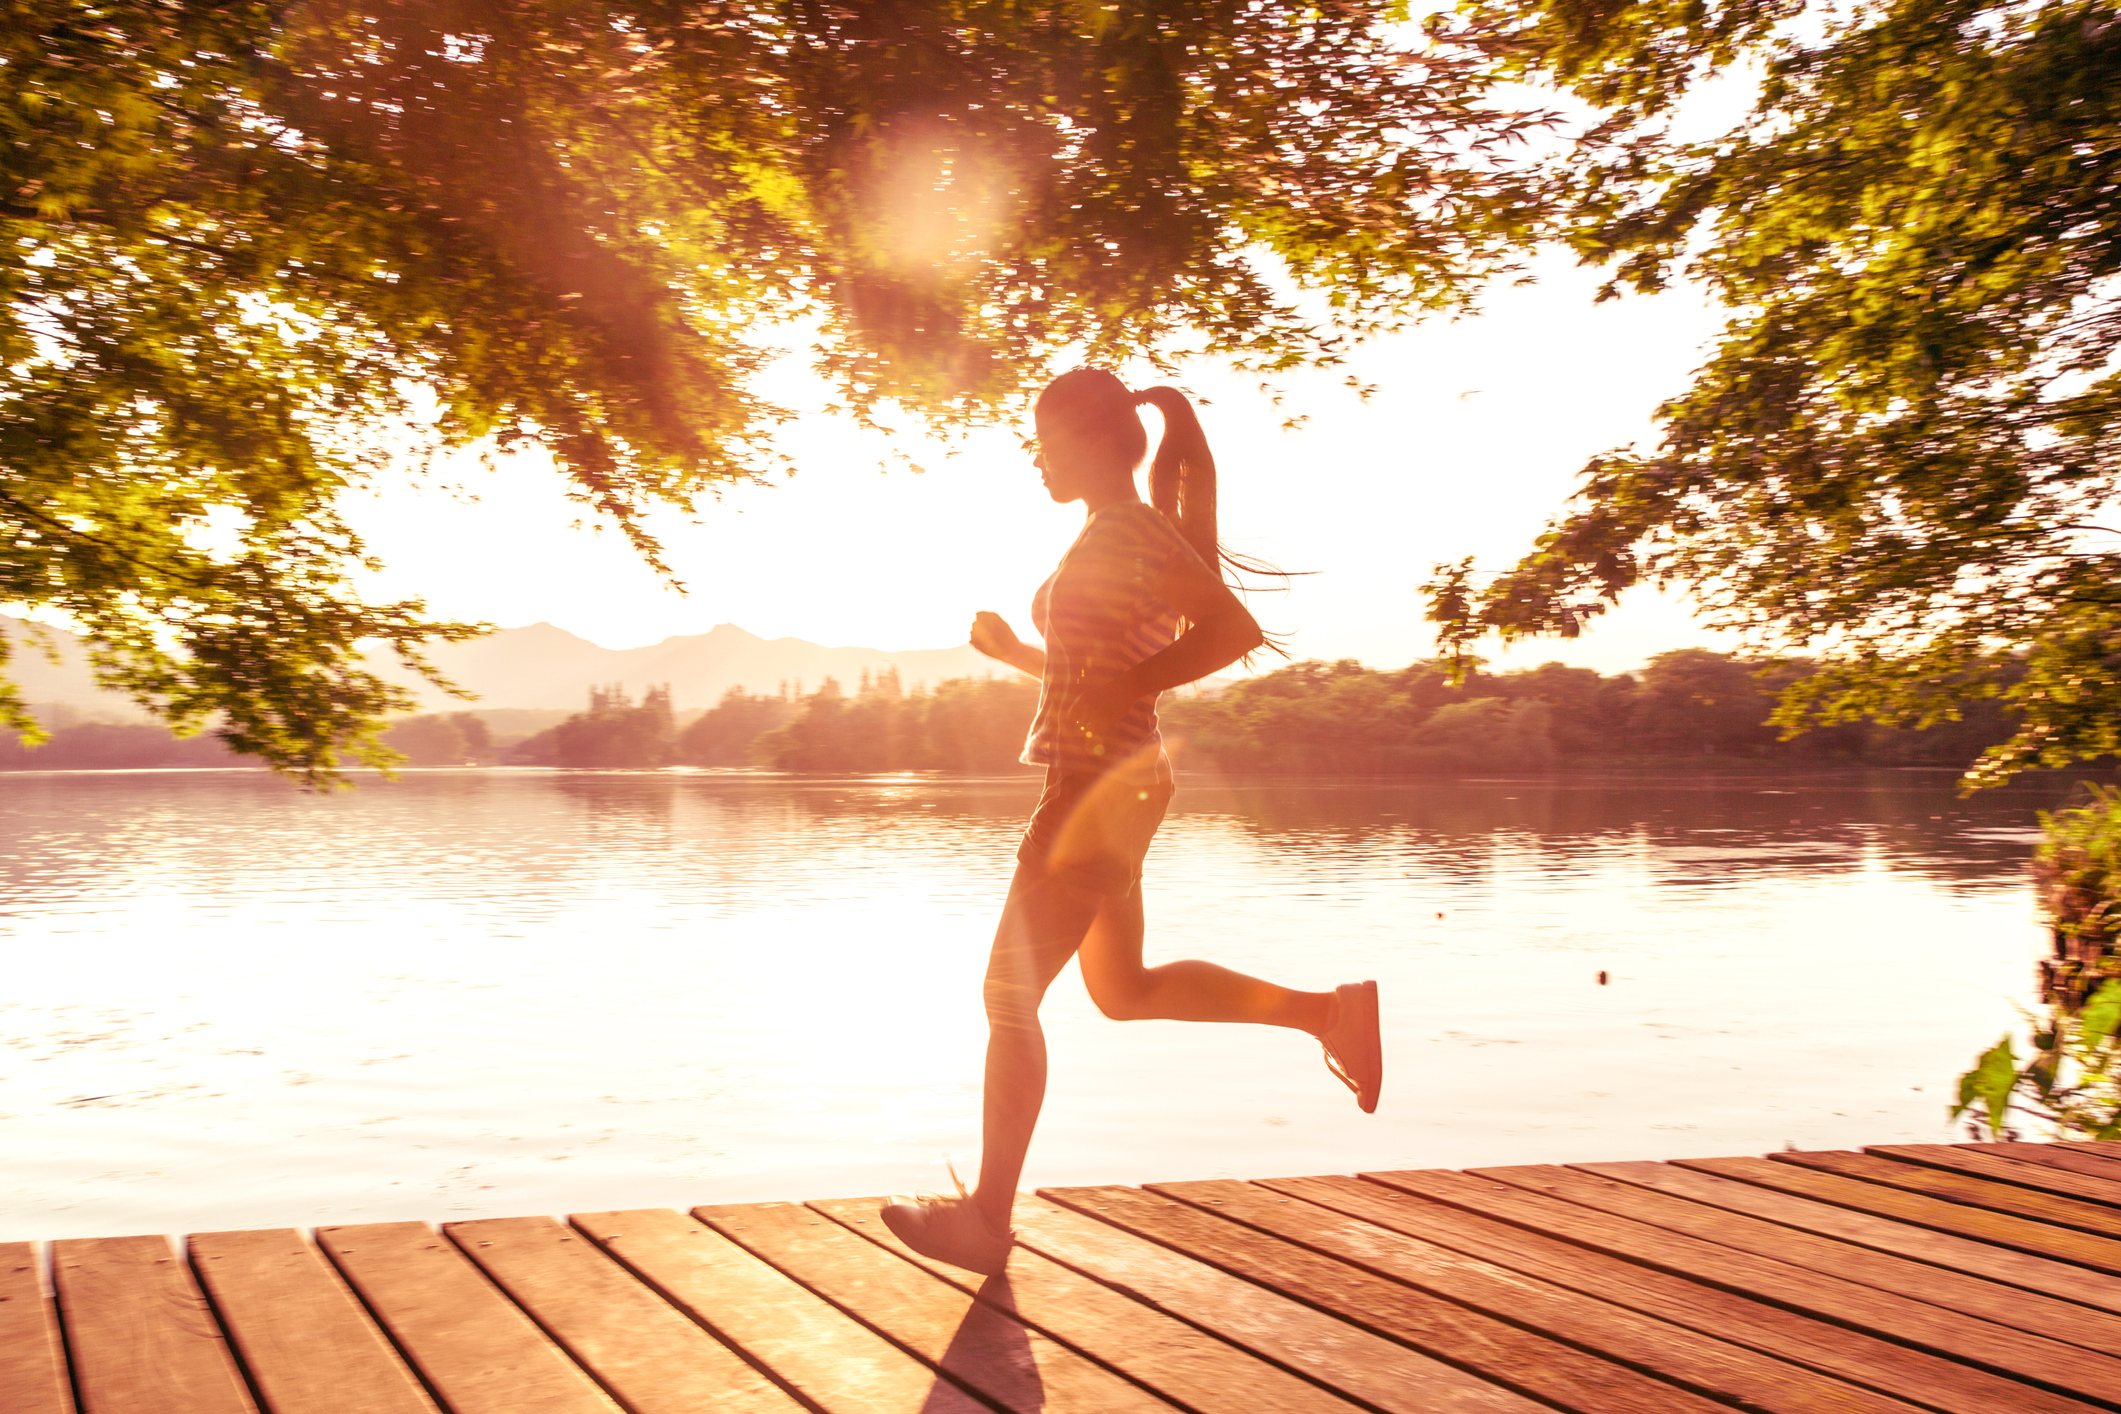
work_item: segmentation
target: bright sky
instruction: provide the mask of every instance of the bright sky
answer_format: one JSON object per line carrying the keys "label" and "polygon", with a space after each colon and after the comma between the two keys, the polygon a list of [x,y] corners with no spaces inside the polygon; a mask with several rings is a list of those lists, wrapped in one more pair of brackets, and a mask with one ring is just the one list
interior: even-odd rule
{"label": "bright sky", "polygon": [[[1293,654],[1397,667],[1433,650],[1417,589],[1435,562],[1473,553],[1490,569],[1511,563],[1564,500],[1588,455],[1649,437],[1655,405],[1682,389],[1718,316],[1688,289],[1593,305],[1598,276],[1555,254],[1534,264],[1535,284],[1493,289],[1477,318],[1428,324],[1360,349],[1348,369],[1284,380],[1285,407],[1274,408],[1251,381],[1205,366],[1188,375],[1219,463],[1224,541],[1289,569],[1317,571],[1288,593],[1258,596],[1254,610],[1268,628],[1290,633]],[[465,457],[448,472],[477,502],[415,484],[387,485],[348,508],[386,567],[369,592],[424,597],[436,613],[512,626],[546,620],[609,648],[634,647],[732,622],[760,635],[899,650],[962,643],[974,610],[995,609],[1029,636],[1028,600],[1080,526],[1081,510],[1048,501],[1012,429],[975,433],[951,457],[908,436],[900,446],[928,471],[880,470],[894,443],[816,415],[789,427],[782,442],[801,468],[792,479],[731,490],[694,525],[672,515],[653,522],[689,595],[664,589],[614,534],[571,529],[575,513],[543,459],[522,456],[490,473]],[[1537,642],[1491,658],[1512,666],[1556,659],[1615,672],[1662,650],[1717,642],[1679,604],[1642,591],[1577,642]],[[798,408],[824,402],[795,354],[763,391]],[[1367,406],[1342,385],[1349,372],[1381,389]],[[1293,432],[1279,427],[1292,412],[1310,420]]]}

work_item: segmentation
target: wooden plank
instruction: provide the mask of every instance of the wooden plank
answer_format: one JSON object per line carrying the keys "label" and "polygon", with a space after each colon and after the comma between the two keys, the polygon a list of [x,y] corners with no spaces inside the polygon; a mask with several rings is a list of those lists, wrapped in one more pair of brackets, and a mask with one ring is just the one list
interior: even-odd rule
{"label": "wooden plank", "polygon": [[1893,1187],[1952,1202],[2044,1222],[2107,1238],[2121,1238],[2121,1213],[2103,1206],[2025,1189],[2006,1184],[1864,1154],[1841,1151],[1783,1151],[1770,1156],[1774,1161]]}
{"label": "wooden plank", "polygon": [[[1707,1283],[1980,1369],[1947,1381],[1938,1370],[1932,1394],[1970,1402],[1959,1407],[1988,1408],[1999,1398],[2018,1409],[2081,1410],[2087,1406],[2070,1397],[2072,1389],[2101,1397],[2121,1396],[2121,1365],[2103,1359],[2103,1367],[2085,1371],[2083,1355],[2067,1346],[1880,1290],[1569,1201],[1573,1194],[1611,1186],[1604,1180],[1556,1167],[1532,1166],[1412,1175],[1410,1187],[1427,1196],[1617,1257]],[[2047,1393],[2011,1388],[2011,1379],[2044,1386]],[[1710,1212],[1712,1223],[1727,1220]],[[2056,1387],[2066,1370],[2069,1382]]]}
{"label": "wooden plank", "polygon": [[787,1394],[571,1228],[546,1217],[465,1221],[444,1225],[444,1232],[631,1414],[682,1414],[705,1409],[741,1414],[794,1414],[801,1407]]}
{"label": "wooden plank", "polygon": [[1530,1414],[1541,1408],[1530,1400],[1384,1338],[1042,1198],[1019,1203],[1014,1214],[1019,1243],[1387,1414],[1443,1414],[1447,1411]]}
{"label": "wooden plank", "polygon": [[433,1414],[436,1405],[333,1268],[297,1230],[283,1229],[196,1234],[188,1239],[192,1267],[229,1335],[261,1399],[273,1414]]}
{"label": "wooden plank", "polygon": [[2037,1163],[2095,1177],[2121,1181],[2121,1158],[2083,1151],[2080,1146],[2063,1143],[2012,1142],[1987,1144],[1982,1147],[2025,1162]]}
{"label": "wooden plank", "polygon": [[55,1309],[42,1290],[34,1245],[28,1242],[0,1243],[0,1408],[15,1414],[74,1414],[74,1404]]}
{"label": "wooden plank", "polygon": [[665,1208],[574,1214],[572,1225],[693,1319],[814,1408],[829,1414],[984,1414],[986,1406],[706,1225]]}
{"label": "wooden plank", "polygon": [[1814,1200],[2114,1275],[2121,1276],[2121,1243],[2050,1225],[1815,1170],[1753,1158],[1713,1158],[1672,1161],[1680,1167],[1726,1177]]}
{"label": "wooden plank", "polygon": [[2056,1141],[2052,1147],[2064,1149],[2091,1157],[2099,1157],[2121,1162],[2121,1141]]}
{"label": "wooden plank", "polygon": [[[1570,1166],[1584,1171],[1770,1222],[1781,1228],[1816,1234],[1920,1264],[1922,1293],[1925,1297],[1938,1277],[1961,1272],[2008,1288],[2030,1326],[2082,1345],[2092,1336],[2094,1348],[2121,1348],[2121,1280],[2024,1253],[1846,1209],[1671,1164],[1644,1161]],[[2068,1300],[2045,1294],[2067,1288]]]}
{"label": "wooden plank", "polygon": [[53,1245],[53,1277],[83,1414],[254,1414],[255,1405],[210,1308],[191,1275],[163,1236],[63,1240]]}
{"label": "wooden plank", "polygon": [[2110,1207],[2121,1206],[2121,1171],[2111,1178],[2095,1177],[2061,1168],[2026,1161],[1990,1150],[1998,1146],[1980,1145],[1887,1145],[1866,1147],[1864,1153],[1907,1163],[1960,1173]]}
{"label": "wooden plank", "polygon": [[896,1257],[809,1208],[787,1203],[698,1207],[691,1213],[774,1267],[941,1372],[1005,1409],[1059,1414],[1168,1414],[1173,1406],[994,1307]]}
{"label": "wooden plank", "polygon": [[[1293,1206],[1295,1200],[1235,1182],[1155,1184],[1150,1192],[1113,1186],[1046,1190],[1047,1196],[1073,1208],[1094,1207],[1102,1220],[1397,1340],[1497,1384],[1578,1414],[1723,1414],[1728,1406],[1457,1302],[1243,1222],[1249,1209]],[[1311,1207],[1323,1223],[1349,1221]]]}
{"label": "wooden plank", "polygon": [[[2080,1349],[2032,1326],[2016,1325],[2019,1292],[1959,1278],[1970,1289],[1959,1293],[1971,1311],[1945,1306],[1952,1275],[1565,1168],[1527,1166],[1469,1171],[1596,1212],[1594,1224],[1573,1221],[1552,1230],[1610,1253],[1677,1272],[2052,1389],[2064,1395],[2121,1400],[2121,1363],[2093,1344]],[[1551,1216],[1549,1203],[1538,1203],[1534,1214]]]}
{"label": "wooden plank", "polygon": [[618,1408],[584,1372],[443,1236],[418,1221],[323,1227],[316,1232],[319,1247],[348,1280],[451,1414],[611,1414]]}
{"label": "wooden plank", "polygon": [[[2058,1397],[1939,1357],[1822,1321],[1704,1283],[1602,1253],[1428,1196],[1426,1191],[1460,1175],[1416,1172],[1364,1176],[1373,1189],[1390,1188],[1416,1211],[1392,1213],[1393,1225],[1407,1229],[1418,1223],[1416,1235],[1668,1321],[1934,1409],[1985,1414],[2003,1408],[2054,1407]],[[1509,1192],[1504,1185],[1468,1178],[1455,1196],[1482,1199],[1484,1189]],[[1298,1196],[1312,1197],[1316,1190],[1308,1185]]]}
{"label": "wooden plank", "polygon": [[1723,1401],[1775,1414],[1833,1410],[1840,1414],[1911,1410],[1914,1406],[1816,1372],[1413,1235],[1410,1231],[1440,1217],[1462,1241],[1469,1221],[1454,1211],[1349,1178],[1271,1180],[1257,1185],[1227,1182],[1157,1185],[1213,1207],[1216,1213],[1597,1353]]}
{"label": "wooden plank", "polygon": [[1351,1414],[1357,1405],[1032,1251],[1016,1248],[1003,1278],[986,1279],[922,1257],[902,1245],[882,1224],[875,1199],[813,1201],[808,1206],[905,1261],[912,1263],[1198,1414]]}

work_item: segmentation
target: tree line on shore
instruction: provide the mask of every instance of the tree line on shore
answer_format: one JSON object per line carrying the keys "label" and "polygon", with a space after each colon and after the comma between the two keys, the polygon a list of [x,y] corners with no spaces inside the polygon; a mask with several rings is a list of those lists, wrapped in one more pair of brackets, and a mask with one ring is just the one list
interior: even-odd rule
{"label": "tree line on shore", "polygon": [[[240,754],[212,731],[180,737],[160,723],[84,720],[78,710],[62,707],[40,709],[51,729],[49,741],[34,745],[0,731],[0,771],[255,767],[262,764],[256,756]],[[422,766],[492,764],[504,758],[506,743],[498,743],[488,719],[475,711],[418,715],[398,720],[385,734],[386,743],[410,764]]]}
{"label": "tree line on shore", "polygon": [[1859,721],[1819,727],[1786,741],[1769,718],[1785,688],[1811,670],[1803,661],[1762,662],[1702,648],[1659,653],[1639,672],[1609,675],[1556,663],[1497,674],[1475,668],[1454,685],[1448,663],[1429,659],[1395,671],[1370,669],[1354,661],[1300,663],[1235,685],[1214,697],[1174,697],[1164,715],[1167,732],[1184,740],[1194,763],[1236,772],[1368,775],[1494,770],[1537,770],[1639,759],[1752,761],[1765,763],[1964,767],[1986,746],[2010,734],[2010,723],[1993,699],[1970,702],[1960,717],[1918,731]]}
{"label": "tree line on shore", "polygon": [[829,676],[813,693],[782,684],[776,693],[757,694],[732,686],[717,704],[678,729],[666,690],[651,688],[638,706],[615,688],[593,696],[590,710],[520,744],[508,754],[513,763],[570,766],[652,766],[749,767],[811,772],[885,772],[915,770],[984,773],[1015,769],[1038,696],[1037,685],[1023,678],[967,677],[905,689],[895,668],[864,674],[851,694]]}
{"label": "tree line on shore", "polygon": [[[1639,672],[1608,675],[1556,663],[1498,674],[1476,670],[1454,685],[1443,662],[1421,661],[1399,670],[1377,670],[1353,661],[1296,663],[1211,694],[1179,691],[1163,699],[1164,728],[1185,764],[1245,774],[1397,775],[1484,771],[1531,771],[1649,759],[1961,768],[2011,728],[1998,703],[1977,700],[1958,718],[1918,731],[1858,721],[1818,728],[1786,741],[1767,719],[1783,689],[1808,670],[1802,662],[1763,663],[1701,648],[1661,653]],[[906,688],[894,669],[862,677],[851,692],[829,678],[813,692],[784,684],[770,694],[733,686],[713,707],[686,720],[675,708],[667,686],[650,687],[636,703],[619,684],[591,688],[589,709],[518,741],[497,738],[477,711],[401,718],[383,738],[412,765],[517,764],[584,768],[749,767],[798,772],[857,773],[907,771],[990,773],[1014,770],[1038,696],[1037,684],[1022,677],[968,677]],[[0,742],[0,770],[232,765],[243,763],[211,736],[175,740],[159,727],[83,723],[61,728],[42,748]]]}
{"label": "tree line on shore", "polygon": [[[1767,719],[1783,689],[1808,670],[1803,662],[1763,663],[1708,649],[1661,653],[1639,672],[1608,675],[1556,663],[1498,674],[1476,670],[1454,685],[1443,662],[1421,661],[1399,670],[1377,670],[1353,661],[1297,663],[1212,693],[1175,692],[1163,699],[1164,728],[1184,764],[1246,774],[1396,775],[1484,771],[1532,771],[1650,759],[1961,768],[2012,729],[1998,703],[1976,700],[1961,718],[1918,731],[1858,721],[1818,728],[1785,742]],[[988,773],[1014,771],[1039,690],[1025,677],[968,677],[906,688],[894,669],[862,677],[851,692],[830,678],[810,693],[784,683],[772,694],[733,687],[711,708],[687,719],[675,709],[667,686],[650,687],[636,703],[619,684],[591,688],[589,708],[523,740],[498,739],[478,712],[427,714],[398,720],[383,739],[415,766],[510,764],[636,769],[675,765],[837,773],[920,771]],[[83,723],[61,728],[42,748],[0,742],[0,769],[231,765],[243,763],[211,737],[174,739],[158,727]]]}
{"label": "tree line on shore", "polygon": [[[1368,668],[1354,661],[1297,663],[1214,693],[1172,693],[1163,702],[1164,727],[1186,764],[1241,773],[1389,775],[1481,770],[1535,770],[1649,758],[1959,768],[2011,728],[1994,702],[1976,701],[1958,718],[1918,731],[1857,722],[1821,727],[1786,742],[1767,720],[1785,686],[1808,670],[1803,662],[1766,664],[1707,649],[1658,654],[1641,672],[1609,675],[1556,663],[1501,674],[1475,671],[1454,685],[1444,664],[1427,660],[1396,671]],[[751,693],[738,686],[681,730],[673,728],[666,697],[637,706],[612,698],[514,749],[513,760],[557,765],[748,766],[798,772],[1001,771],[1015,769],[1038,690],[1027,678],[963,678],[906,690],[894,671],[864,677],[851,693],[829,679],[814,692]]]}

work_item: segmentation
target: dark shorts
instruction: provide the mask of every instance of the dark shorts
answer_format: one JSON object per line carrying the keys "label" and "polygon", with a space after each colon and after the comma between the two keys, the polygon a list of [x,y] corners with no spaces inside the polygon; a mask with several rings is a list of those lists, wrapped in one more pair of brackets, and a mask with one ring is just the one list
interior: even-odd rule
{"label": "dark shorts", "polygon": [[1128,895],[1138,883],[1142,862],[1172,798],[1173,784],[1169,764],[1160,759],[1152,770],[1122,768],[1100,775],[1050,771],[1042,794],[1028,824],[1016,857],[1022,866],[1099,895]]}

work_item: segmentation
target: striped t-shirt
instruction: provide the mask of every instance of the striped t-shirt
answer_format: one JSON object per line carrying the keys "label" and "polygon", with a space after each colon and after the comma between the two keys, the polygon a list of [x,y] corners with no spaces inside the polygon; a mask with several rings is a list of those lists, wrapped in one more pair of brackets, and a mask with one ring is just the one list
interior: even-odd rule
{"label": "striped t-shirt", "polygon": [[1121,501],[1098,510],[1033,599],[1033,621],[1044,640],[1046,659],[1039,706],[1021,759],[1028,764],[1055,766],[1067,772],[1097,772],[1123,761],[1142,758],[1159,745],[1155,692],[1138,699],[1121,720],[1103,734],[1091,734],[1061,721],[1061,711],[1080,691],[1109,679],[1169,646],[1176,637],[1181,613],[1156,595],[1156,582],[1172,555],[1182,555],[1199,565],[1199,555],[1159,511],[1140,501]]}

